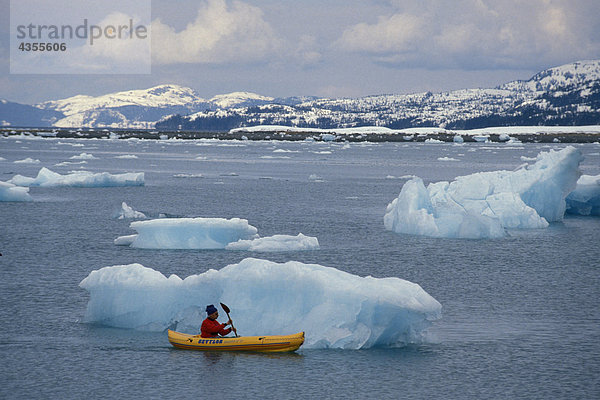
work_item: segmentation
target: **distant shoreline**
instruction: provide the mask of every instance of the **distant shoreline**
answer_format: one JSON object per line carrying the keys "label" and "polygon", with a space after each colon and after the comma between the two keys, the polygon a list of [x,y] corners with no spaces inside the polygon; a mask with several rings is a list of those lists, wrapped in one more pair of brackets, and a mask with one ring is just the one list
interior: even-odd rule
{"label": "distant shoreline", "polygon": [[[555,127],[531,127],[531,131],[539,130],[539,132],[518,132],[524,128],[506,127],[498,127],[468,131],[446,131],[434,128],[418,128],[388,133],[376,128],[372,130],[361,128],[355,130],[329,130],[302,128],[304,129],[275,127],[271,131],[268,127],[252,128],[241,128],[226,132],[165,131],[133,129],[95,128],[24,128],[6,127],[0,128],[0,136],[28,136],[48,138],[107,139],[133,139],[166,140],[170,139],[193,140],[203,139],[260,141],[267,140],[292,141],[353,142],[455,142],[455,137],[460,136],[465,143],[486,142],[502,143],[507,142],[540,143],[600,143],[600,125],[594,129],[578,129],[583,127],[566,127],[562,130]],[[546,128],[551,131],[542,131]]]}

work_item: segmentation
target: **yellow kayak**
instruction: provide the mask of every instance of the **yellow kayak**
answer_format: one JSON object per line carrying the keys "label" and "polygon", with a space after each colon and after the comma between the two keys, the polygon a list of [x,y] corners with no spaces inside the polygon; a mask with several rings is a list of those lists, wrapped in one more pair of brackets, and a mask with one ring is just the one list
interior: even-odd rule
{"label": "yellow kayak", "polygon": [[267,352],[291,352],[296,350],[304,343],[304,332],[291,335],[276,335],[256,336],[234,337],[203,338],[199,335],[191,335],[169,330],[168,331],[168,337],[169,341],[174,347],[195,350],[222,351],[244,351]]}

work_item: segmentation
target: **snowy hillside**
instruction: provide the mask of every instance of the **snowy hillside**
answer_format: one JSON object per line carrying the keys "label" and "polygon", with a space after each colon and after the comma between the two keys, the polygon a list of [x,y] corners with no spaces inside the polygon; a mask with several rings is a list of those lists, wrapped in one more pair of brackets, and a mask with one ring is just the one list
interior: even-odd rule
{"label": "snowy hillside", "polygon": [[124,128],[153,128],[156,121],[174,114],[187,115],[202,110],[213,110],[226,109],[234,107],[245,107],[266,104],[273,101],[273,98],[247,92],[237,92],[215,96],[209,100],[203,99],[193,89],[172,84],[165,84],[148,89],[124,91],[95,97],[91,96],[80,95],[60,100],[50,101],[35,105],[39,109],[56,111],[61,113],[65,116],[55,122],[53,126],[62,127],[101,127]]}
{"label": "snowy hillside", "polygon": [[246,92],[234,92],[227,94],[214,96],[214,97],[210,99],[211,103],[220,108],[244,107],[264,104],[272,102],[275,98],[259,95],[254,93]]}
{"label": "snowy hillside", "polygon": [[186,117],[172,117],[158,123],[157,127],[165,129],[204,130],[226,130],[238,127],[260,125],[278,125],[328,129],[361,126],[383,126],[394,129],[429,126],[458,129],[470,129],[491,126],[536,125],[587,125],[600,124],[600,60],[578,62],[542,71],[526,81],[511,82],[492,89],[468,89],[439,93],[428,92],[405,95],[382,95],[359,98],[325,99],[311,99],[297,103],[276,102],[240,109],[203,110]]}
{"label": "snowy hillside", "polygon": [[149,89],[124,91],[95,97],[90,96],[80,95],[60,100],[50,101],[39,104],[37,106],[44,109],[53,109],[64,113],[68,115],[101,108],[114,108],[126,106],[158,107],[187,106],[199,103],[207,102],[199,96],[194,90],[176,85],[160,85]]}
{"label": "snowy hillside", "polygon": [[55,122],[56,127],[103,127],[126,128],[150,128],[154,126],[155,121],[165,116],[178,113],[188,114],[197,110],[209,107],[208,102],[202,98],[192,89],[176,85],[160,85],[149,89],[124,91],[95,97],[80,95],[60,100],[44,102],[36,106],[45,110],[53,110],[63,113],[65,117]]}
{"label": "snowy hillside", "polygon": [[556,91],[570,87],[584,87],[592,83],[598,83],[600,80],[600,60],[591,60],[589,61],[581,61],[552,68],[543,71],[537,74],[527,81],[516,81],[505,84],[500,87],[502,89],[538,92],[549,91]]}

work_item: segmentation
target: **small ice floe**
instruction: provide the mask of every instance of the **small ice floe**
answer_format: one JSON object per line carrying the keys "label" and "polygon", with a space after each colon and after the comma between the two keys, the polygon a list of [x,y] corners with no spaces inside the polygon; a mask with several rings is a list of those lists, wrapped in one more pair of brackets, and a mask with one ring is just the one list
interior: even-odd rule
{"label": "small ice floe", "polygon": [[229,243],[225,248],[228,250],[240,250],[260,252],[277,252],[294,251],[315,250],[319,250],[319,244],[317,238],[315,237],[306,236],[301,233],[296,236],[286,235],[278,235],[248,240],[238,240],[237,242]]}
{"label": "small ice floe", "polygon": [[203,175],[199,173],[197,174],[192,174],[181,173],[177,174],[174,174],[173,177],[180,178],[204,178],[204,176]]}
{"label": "small ice floe", "polygon": [[447,157],[440,157],[436,159],[439,161],[461,161],[457,159],[456,158],[448,157]]}
{"label": "small ice floe", "polygon": [[0,202],[27,202],[33,200],[29,193],[29,188],[25,187],[19,187],[13,184],[6,182],[0,181]]}
{"label": "small ice floe", "polygon": [[259,157],[262,159],[289,159],[292,157],[286,156],[278,156],[264,155]]}
{"label": "small ice floe", "polygon": [[258,230],[244,219],[234,218],[230,219],[218,218],[202,218],[166,218],[132,222],[129,226],[137,232],[134,239],[130,241],[131,235],[117,238],[114,244],[125,244],[135,248],[158,249],[224,249],[228,244],[239,240],[256,239]]}
{"label": "small ice floe", "polygon": [[115,214],[115,218],[118,219],[143,219],[147,217],[144,213],[134,210],[132,207],[128,206],[126,202],[122,202],[121,209]]}
{"label": "small ice floe", "polygon": [[144,177],[144,173],[134,173],[112,174],[106,172],[100,173],[94,173],[86,171],[79,171],[64,175],[59,174],[43,167],[35,178],[20,175],[16,175],[8,182],[18,186],[62,187],[99,187],[142,186],[145,184]]}
{"label": "small ice floe", "polygon": [[15,164],[39,164],[40,162],[40,160],[39,159],[25,158],[26,159],[18,160],[14,161]]}
{"label": "small ice floe", "polygon": [[98,159],[92,154],[83,152],[78,155],[73,155],[75,156],[70,157],[70,159],[79,160],[87,160]]}

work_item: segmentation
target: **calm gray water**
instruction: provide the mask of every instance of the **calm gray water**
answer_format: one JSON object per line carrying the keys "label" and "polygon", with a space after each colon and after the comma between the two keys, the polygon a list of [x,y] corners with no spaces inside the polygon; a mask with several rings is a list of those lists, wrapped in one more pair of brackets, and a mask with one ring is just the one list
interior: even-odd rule
{"label": "calm gray water", "polygon": [[[516,232],[497,240],[446,240],[398,235],[384,230],[382,220],[386,205],[397,196],[406,175],[416,174],[429,182],[485,170],[513,169],[548,147],[531,144],[515,147],[498,144],[363,144],[244,142],[188,142],[28,139],[0,139],[0,180],[8,180],[17,173],[33,177],[43,165],[61,174],[82,167],[93,172],[146,172],[146,186],[129,188],[31,188],[35,203],[0,203],[0,356],[0,398],[201,398],[205,396],[232,398],[343,398],[470,399],[474,398],[589,399],[600,395],[600,218],[570,217],[543,230]],[[238,262],[249,255],[280,262],[291,260],[328,265],[357,275],[396,276],[419,284],[443,305],[443,318],[432,327],[426,344],[397,349],[339,350],[301,350],[294,354],[202,353],[172,349],[164,333],[141,332],[80,323],[89,295],[77,286],[94,268],[136,262],[164,273],[184,277]],[[320,251],[266,254],[220,251],[165,251],[133,249],[112,245],[115,237],[131,233],[129,222],[112,218],[123,200],[138,211],[185,216],[244,218],[259,229],[261,236],[302,233],[319,238]],[[600,174],[600,144],[579,145],[586,158],[582,166],[584,174]],[[80,165],[54,166],[84,151],[97,157]],[[39,164],[14,164],[28,157],[41,160]],[[202,178],[180,178],[177,174],[202,174]],[[114,158],[123,155],[137,155],[135,159]],[[459,161],[440,161],[445,156]]]}

